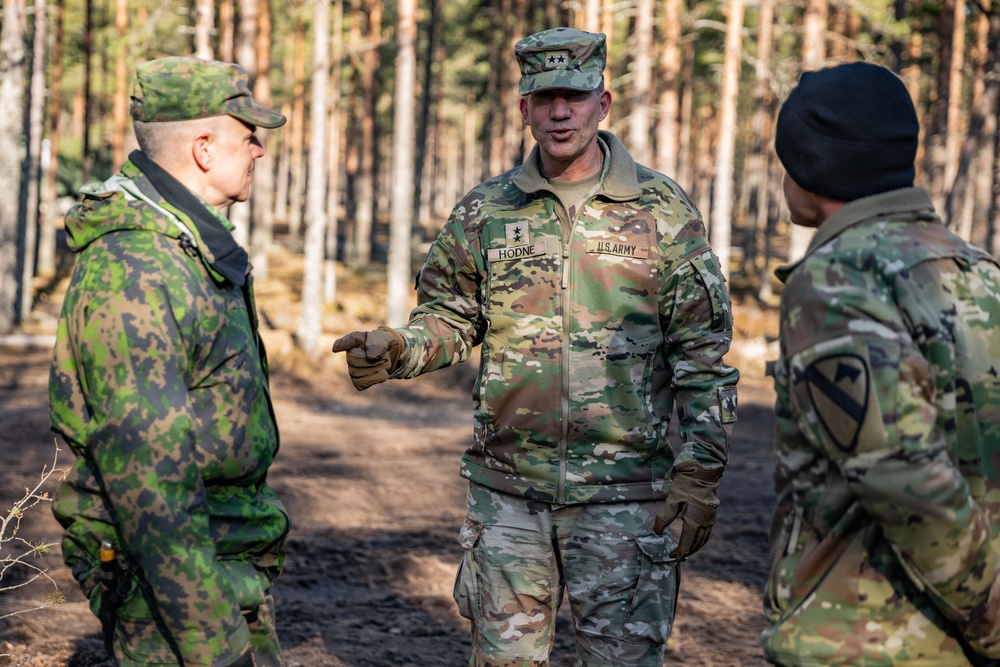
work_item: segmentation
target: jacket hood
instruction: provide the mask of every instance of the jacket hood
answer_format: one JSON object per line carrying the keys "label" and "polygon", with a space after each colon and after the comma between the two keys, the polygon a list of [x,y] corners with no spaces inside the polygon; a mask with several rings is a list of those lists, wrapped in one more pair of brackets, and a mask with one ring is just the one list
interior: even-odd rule
{"label": "jacket hood", "polygon": [[120,173],[103,182],[90,183],[78,189],[82,199],[67,214],[65,218],[68,246],[73,252],[80,252],[97,239],[107,234],[124,231],[150,231],[164,234],[179,239],[183,230],[164,216],[151,216],[144,213],[143,207],[135,205],[135,196],[128,191],[132,187],[140,187],[146,192],[156,192],[148,179],[130,160],[123,165]]}
{"label": "jacket hood", "polygon": [[77,253],[105,234],[135,230],[160,233],[180,240],[181,246],[195,250],[216,280],[227,279],[240,287],[244,285],[249,268],[248,255],[232,236],[232,224],[157,164],[139,151],[133,151],[119,174],[104,182],[84,186],[80,191],[85,198],[67,214],[66,225],[70,248]]}

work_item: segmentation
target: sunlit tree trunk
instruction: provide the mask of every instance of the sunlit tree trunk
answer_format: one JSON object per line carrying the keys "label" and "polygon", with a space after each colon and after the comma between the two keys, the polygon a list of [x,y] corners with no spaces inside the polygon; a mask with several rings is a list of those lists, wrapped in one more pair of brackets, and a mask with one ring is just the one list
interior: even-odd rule
{"label": "sunlit tree trunk", "polygon": [[600,18],[601,0],[586,0],[582,3],[583,11],[579,13],[580,24],[579,27],[582,30],[595,33],[600,32]]}
{"label": "sunlit tree trunk", "polygon": [[678,139],[680,50],[681,27],[680,20],[681,0],[666,0],[663,4],[663,19],[661,23],[660,78],[659,111],[656,136],[656,168],[671,177],[677,176]]}
{"label": "sunlit tree trunk", "polygon": [[325,243],[324,276],[324,303],[332,304],[337,302],[337,283],[338,225],[340,214],[341,181],[340,176],[342,167],[341,154],[341,120],[340,105],[342,78],[343,40],[343,0],[334,0],[333,6],[330,91],[328,98],[328,128],[329,132],[328,151],[327,218],[327,231]]}
{"label": "sunlit tree trunk", "polygon": [[929,191],[937,211],[943,211],[945,203],[945,191],[951,184],[946,182],[948,114],[953,55],[952,51],[956,0],[944,0],[940,4],[938,28],[939,54],[937,60],[936,85],[929,92],[930,102],[927,125],[925,132],[924,173],[924,185]]}
{"label": "sunlit tree trunk", "polygon": [[742,34],[744,19],[744,0],[728,0],[728,11],[722,89],[720,101],[719,139],[716,156],[716,173],[711,221],[711,243],[720,262],[723,274],[728,280],[733,219],[732,195],[735,169],[734,164],[736,123],[736,111],[741,60]]}
{"label": "sunlit tree trunk", "polygon": [[[982,153],[991,153],[997,128],[997,120],[1000,109],[1000,82],[996,79],[1000,72],[1000,67],[998,63],[1000,39],[1000,17],[990,17],[990,29],[996,23],[997,34],[988,34],[986,53],[982,55],[984,68],[986,63],[991,63],[989,75],[984,72],[981,90],[976,93],[969,130],[961,149],[955,177],[945,202],[943,214],[946,220],[954,226],[962,214],[967,202],[971,177],[970,168]],[[971,216],[969,216],[967,226],[958,228],[959,235],[968,240],[971,236]]]}
{"label": "sunlit tree trunk", "polygon": [[23,256],[21,260],[22,275],[20,299],[20,317],[22,322],[29,317],[33,306],[33,281],[35,273],[35,256],[38,236],[39,186],[45,101],[45,77],[47,46],[47,10],[45,0],[35,0],[34,11],[33,48],[28,116],[27,148],[22,172],[19,231],[23,237]]}
{"label": "sunlit tree trunk", "polygon": [[293,95],[292,116],[287,131],[290,135],[291,153],[288,216],[287,220],[289,243],[293,249],[299,246],[301,232],[305,183],[304,149],[306,132],[305,121],[305,59],[306,25],[301,16],[296,22],[293,52]]}
{"label": "sunlit tree trunk", "polygon": [[[257,74],[257,53],[256,49],[258,9],[257,0],[239,0],[239,8],[240,12],[236,50],[236,62],[243,66],[250,75],[251,81],[255,81]],[[252,199],[242,202],[236,202],[229,209],[229,218],[235,227],[233,235],[236,240],[242,247],[249,249]]]}
{"label": "sunlit tree trunk", "polygon": [[322,296],[322,276],[326,219],[326,172],[327,152],[326,139],[327,95],[329,60],[329,37],[330,33],[329,0],[314,0],[313,41],[310,106],[310,139],[308,172],[309,176],[306,210],[306,230],[304,242],[303,281],[301,305],[301,318],[298,330],[298,341],[303,350],[310,355],[316,352],[322,328],[323,301]]}
{"label": "sunlit tree trunk", "polygon": [[[429,208],[425,205],[427,200],[425,188],[426,175],[429,171],[427,167],[427,140],[432,104],[435,62],[438,51],[436,46],[439,0],[429,0],[429,14],[426,24],[426,46],[423,71],[423,88],[421,96],[418,127],[414,138],[415,144],[415,158],[414,173],[424,175],[415,180],[413,198],[413,218],[421,224],[425,223]],[[441,104],[443,100],[437,99],[437,105]]]}
{"label": "sunlit tree trunk", "polygon": [[218,49],[219,59],[225,62],[232,62],[234,58],[234,33],[235,29],[234,20],[234,9],[233,0],[219,0],[218,10],[219,16],[219,30]]}
{"label": "sunlit tree trunk", "polygon": [[214,50],[212,46],[212,33],[214,29],[215,10],[213,0],[196,0],[195,9],[195,56],[204,59],[214,59]]}
{"label": "sunlit tree trunk", "polygon": [[88,183],[91,179],[93,166],[93,159],[91,147],[92,104],[91,95],[92,65],[92,57],[94,35],[93,24],[93,0],[84,0],[85,22],[83,40],[83,51],[84,82],[82,94],[84,103],[83,112],[83,150],[82,154],[83,170],[83,181]]}
{"label": "sunlit tree trunk", "polygon": [[64,34],[63,29],[64,0],[57,0],[54,9],[54,48],[49,95],[49,105],[48,158],[43,175],[44,187],[42,191],[40,223],[38,246],[37,275],[48,278],[56,274],[56,210],[58,157],[60,141],[60,123],[62,76],[63,67],[62,60]]}
{"label": "sunlit tree trunk", "polygon": [[477,128],[476,97],[474,92],[468,91],[466,95],[466,101],[464,117],[463,150],[463,172],[464,176],[463,189],[466,193],[476,185]]}
{"label": "sunlit tree trunk", "polygon": [[[3,0],[3,22],[0,31],[0,156],[19,156],[24,117],[24,69],[26,65],[26,52],[24,46],[25,24],[25,0]],[[18,291],[22,280],[18,270],[18,197],[9,195],[20,192],[20,170],[16,168],[0,169],[0,190],[9,196],[0,197],[0,334],[8,333],[20,321],[17,306]]]}
{"label": "sunlit tree trunk", "polygon": [[[759,4],[757,45],[753,95],[754,105],[750,142],[744,169],[744,197],[747,228],[747,241],[745,245],[745,271],[758,274],[757,251],[761,234],[761,221],[767,215],[767,181],[771,146],[770,125],[771,93],[770,86],[771,78],[770,73],[774,12],[773,0],[761,0]],[[765,275],[762,282],[769,282]]]}
{"label": "sunlit tree trunk", "polygon": [[403,326],[407,320],[411,278],[411,242],[413,223],[413,194],[414,166],[413,155],[414,133],[414,82],[416,66],[415,46],[416,36],[415,12],[416,0],[399,0],[397,37],[398,43],[395,78],[392,195],[390,236],[387,267],[387,288],[386,323],[390,326]]}
{"label": "sunlit tree trunk", "polygon": [[633,85],[631,104],[631,112],[629,116],[629,151],[636,162],[645,165],[650,164],[651,153],[650,148],[650,114],[652,71],[652,54],[654,7],[653,0],[637,0],[634,35],[635,53],[632,64]]}
{"label": "sunlit tree trunk", "polygon": [[[828,7],[828,0],[807,0],[803,24],[802,63],[802,71],[814,70],[822,67],[826,55],[825,36],[827,27]],[[814,230],[798,225],[792,225],[790,231],[789,254],[788,261],[794,261],[804,256],[806,252]]]}
{"label": "sunlit tree trunk", "polygon": [[954,0],[953,21],[951,40],[951,60],[949,72],[945,156],[945,168],[944,183],[947,188],[952,188],[958,167],[959,154],[962,143],[962,131],[961,126],[963,111],[962,105],[963,97],[962,93],[965,45],[966,9],[964,0]]}
{"label": "sunlit tree trunk", "polygon": [[124,162],[127,125],[128,92],[130,88],[127,64],[129,56],[126,39],[129,23],[128,0],[116,0],[116,11],[115,24],[118,37],[114,46],[115,52],[115,90],[113,104],[113,131],[111,139],[112,153],[112,168],[115,169]]}
{"label": "sunlit tree trunk", "polygon": [[363,68],[361,79],[362,102],[360,161],[356,193],[356,222],[354,244],[355,250],[353,258],[357,265],[366,266],[371,262],[372,244],[376,202],[376,176],[378,165],[376,153],[378,149],[376,120],[379,83],[376,73],[379,67],[379,57],[377,46],[381,42],[382,20],[382,0],[368,0],[368,47],[362,56]]}
{"label": "sunlit tree trunk", "polygon": [[[253,189],[253,204],[251,210],[251,260],[256,278],[263,279],[269,276],[269,253],[273,242],[274,210],[273,206],[275,183],[274,173],[276,160],[274,147],[270,145],[273,133],[265,128],[257,128],[257,135],[265,149],[265,154],[256,161]],[[257,76],[253,92],[255,101],[269,109],[272,105],[271,78],[271,47],[272,43],[271,0],[260,0],[258,7],[258,24],[256,35]]]}
{"label": "sunlit tree trunk", "polygon": [[[678,150],[676,180],[684,189],[690,192],[693,188],[695,167],[691,149],[694,120],[694,60],[695,54],[693,42],[689,42],[684,48],[684,56],[682,62],[681,81],[684,85],[680,97],[680,109],[679,113],[680,121],[678,136]],[[702,211],[703,215],[708,212]]]}

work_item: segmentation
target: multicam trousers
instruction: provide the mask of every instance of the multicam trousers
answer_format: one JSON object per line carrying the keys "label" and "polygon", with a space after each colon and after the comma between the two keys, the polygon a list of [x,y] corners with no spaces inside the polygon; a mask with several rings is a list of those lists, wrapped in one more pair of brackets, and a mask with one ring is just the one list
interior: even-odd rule
{"label": "multicam trousers", "polygon": [[676,562],[667,555],[675,545],[667,532],[657,536],[650,527],[662,501],[560,506],[497,492],[473,483],[468,494],[468,513],[459,538],[466,551],[455,582],[455,598],[461,614],[472,621],[473,651],[469,667],[548,667],[557,615],[565,591],[569,598],[579,667],[662,667],[665,642],[670,634],[677,592]]}

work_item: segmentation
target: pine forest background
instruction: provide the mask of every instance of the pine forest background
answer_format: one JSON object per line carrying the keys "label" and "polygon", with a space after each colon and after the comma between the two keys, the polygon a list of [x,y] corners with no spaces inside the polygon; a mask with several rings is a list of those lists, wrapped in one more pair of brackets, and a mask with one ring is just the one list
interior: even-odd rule
{"label": "pine forest background", "polygon": [[60,222],[81,184],[111,176],[135,145],[127,112],[135,65],[158,56],[190,54],[240,63],[253,75],[256,100],[283,112],[290,121],[279,130],[259,131],[268,153],[257,164],[252,198],[228,211],[260,279],[269,275],[268,255],[276,246],[302,255],[301,313],[295,341],[307,354],[316,351],[324,311],[338,305],[337,275],[367,271],[386,281],[386,320],[401,325],[412,303],[413,274],[454,203],[471,187],[522,162],[534,143],[519,114],[513,43],[532,32],[561,25],[607,34],[610,51],[606,80],[615,100],[604,127],[619,135],[636,160],[670,175],[687,190],[704,215],[713,246],[726,268],[734,299],[770,306],[780,286],[771,279],[773,268],[805,252],[809,231],[789,226],[781,195],[781,168],[774,155],[772,136],[777,110],[802,71],[859,59],[888,66],[903,78],[917,107],[922,127],[916,183],[929,189],[944,220],[958,234],[1000,256],[1000,138],[998,127],[1000,12],[995,0],[925,2],[852,0],[686,2],[682,0],[298,0],[3,0],[0,70],[0,242],[0,335],[18,331],[30,316],[33,304],[65,276],[72,261],[65,251]]}

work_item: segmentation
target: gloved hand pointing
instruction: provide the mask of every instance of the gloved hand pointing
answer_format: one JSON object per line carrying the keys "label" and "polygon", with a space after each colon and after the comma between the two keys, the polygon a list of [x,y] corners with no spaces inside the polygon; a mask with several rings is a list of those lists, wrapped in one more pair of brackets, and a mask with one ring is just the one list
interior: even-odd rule
{"label": "gloved hand pointing", "polygon": [[360,391],[379,383],[384,382],[395,369],[402,352],[406,349],[406,343],[402,336],[392,328],[381,326],[375,330],[367,332],[356,331],[336,340],[333,345],[332,352],[347,352],[346,357],[352,382],[356,389]]}
{"label": "gloved hand pointing", "polygon": [[675,467],[671,473],[672,481],[668,495],[654,522],[653,531],[660,535],[666,527],[680,516],[683,523],[678,546],[669,555],[679,560],[683,560],[703,547],[707,542],[714,524],[720,502],[717,495],[719,480],[724,472],[724,468],[705,469],[693,461],[688,461]]}

